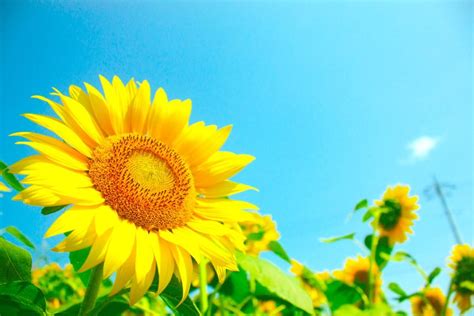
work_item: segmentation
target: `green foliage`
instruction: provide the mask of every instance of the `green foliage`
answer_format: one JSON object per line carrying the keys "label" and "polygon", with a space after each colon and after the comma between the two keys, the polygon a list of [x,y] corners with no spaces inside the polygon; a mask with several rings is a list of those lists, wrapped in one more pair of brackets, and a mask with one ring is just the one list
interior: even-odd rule
{"label": "green foliage", "polygon": [[200,315],[200,313],[193,301],[188,297],[179,305],[182,295],[182,289],[181,284],[175,276],[173,276],[170,282],[164,291],[160,295],[160,296],[169,308],[178,316],[189,316]]}
{"label": "green foliage", "polygon": [[427,284],[431,284],[436,277],[441,273],[441,268],[437,267],[428,275],[427,280]]}
{"label": "green foliage", "polygon": [[[70,252],[69,254],[69,258],[71,263],[76,271],[80,269],[87,258],[88,255],[90,251],[90,248],[86,248],[76,251]],[[91,273],[91,269],[88,270],[81,273],[78,272],[78,275],[81,280],[86,287],[88,286],[89,281]]]}
{"label": "green foliage", "polygon": [[[390,244],[388,238],[385,236],[379,238],[377,243],[375,256],[375,260],[380,270],[384,270],[383,269],[387,264],[390,258],[390,255],[393,249],[393,248]],[[369,235],[365,238],[364,243],[370,251],[371,247],[373,235]]]}
{"label": "green foliage", "polygon": [[46,215],[52,214],[61,210],[66,207],[68,206],[66,205],[59,205],[61,206],[57,206],[43,207],[41,210],[41,214]]}
{"label": "green foliage", "polygon": [[237,260],[240,267],[244,270],[249,273],[250,277],[254,279],[271,292],[286,301],[310,314],[313,314],[312,302],[309,296],[301,287],[296,279],[289,276],[282,271],[273,264],[263,259],[239,253],[237,255]]}
{"label": "green foliage", "polygon": [[362,300],[361,294],[357,290],[356,288],[338,280],[333,280],[327,283],[327,288],[325,294],[328,300],[330,309],[334,311],[338,310],[341,306],[349,304],[356,304]]}
{"label": "green foliage", "polygon": [[275,241],[271,241],[268,246],[271,251],[282,259],[289,263],[291,262],[291,259],[283,247],[279,242]]}
{"label": "green foliage", "polygon": [[389,289],[396,294],[397,294],[402,297],[407,296],[406,292],[399,286],[400,285],[394,282],[393,282],[388,285],[388,287]]}
{"label": "green foliage", "polygon": [[393,312],[389,306],[385,304],[378,304],[366,309],[362,310],[353,305],[344,305],[334,313],[334,316],[349,316],[347,315],[354,316],[396,316],[397,314]]}
{"label": "green foliage", "polygon": [[2,233],[7,233],[21,242],[28,247],[32,249],[35,249],[35,247],[31,241],[17,228],[14,226],[9,226],[1,230],[3,232],[0,232],[0,236],[4,234]]}
{"label": "green foliage", "polygon": [[342,240],[353,240],[355,236],[355,233],[352,233],[344,235],[340,236],[324,238],[321,238],[320,241],[324,243],[333,243]]}
{"label": "green foliage", "polygon": [[359,201],[354,208],[354,211],[357,211],[361,209],[369,207],[368,206],[368,200],[366,199],[362,199],[364,200]]}
{"label": "green foliage", "polygon": [[14,282],[5,283],[0,285],[0,315],[44,315],[46,308],[45,298],[41,290],[29,282],[19,281],[12,281]]}
{"label": "green foliage", "polygon": [[22,185],[14,175],[10,173],[8,167],[4,162],[0,161],[0,169],[1,175],[7,184],[11,187],[17,191],[21,191],[25,189]]}
{"label": "green foliage", "polygon": [[9,282],[18,281],[31,281],[31,275],[32,259],[30,254],[25,250],[11,243],[2,237],[0,237],[0,284]]}

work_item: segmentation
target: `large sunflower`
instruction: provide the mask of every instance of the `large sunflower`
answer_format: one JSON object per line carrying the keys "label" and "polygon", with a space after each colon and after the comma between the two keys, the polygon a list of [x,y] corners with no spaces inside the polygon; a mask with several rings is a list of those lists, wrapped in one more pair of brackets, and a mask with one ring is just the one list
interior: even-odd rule
{"label": "large sunflower", "polygon": [[237,270],[234,249],[244,250],[244,237],[238,225],[239,221],[249,219],[248,210],[258,208],[248,202],[232,200],[227,197],[248,190],[252,187],[227,180],[253,161],[254,157],[220,150],[230,134],[231,126],[219,129],[214,125],[205,125],[202,121],[188,125],[191,109],[191,100],[169,100],[163,89],[157,89],[152,102],[149,82],[144,81],[139,84],[132,79],[126,85],[116,76],[112,82],[100,76],[104,95],[86,82],[85,91],[76,86],[70,86],[68,96],[55,89],[54,95],[59,97],[60,104],[41,96],[33,97],[48,103],[58,118],[34,114],[25,114],[26,118],[56,134],[59,139],[30,132],[23,132],[12,134],[28,139],[17,143],[27,145],[38,151],[38,155],[25,158],[11,166],[11,172],[26,175],[22,183],[31,185],[14,198],[31,205],[44,206],[71,205],[52,225],[46,233],[46,237],[70,232],[53,250],[65,252],[91,247],[90,252],[80,271],[86,270],[103,263],[104,278],[116,273],[112,295],[127,286],[131,286],[130,299],[133,305],[148,289],[157,272],[159,276],[158,294],[166,287],[175,272],[183,285],[183,299],[187,296],[193,273],[193,261],[199,262],[205,258],[212,264],[220,280],[225,279],[225,270]]}
{"label": "large sunflower", "polygon": [[474,248],[467,244],[455,245],[452,250],[449,265],[453,270],[452,279],[453,289],[456,293],[454,299],[459,309],[463,312],[469,310],[472,306],[472,300],[474,297],[474,292],[473,288],[474,282]]}
{"label": "large sunflower", "polygon": [[[333,274],[335,278],[346,283],[350,285],[359,287],[367,295],[369,295],[369,281],[370,261],[368,257],[363,257],[359,255],[355,258],[350,258],[346,259],[343,269],[334,271]],[[374,264],[372,271],[374,278],[374,296],[376,302],[380,300],[382,281],[379,270],[376,264]]]}
{"label": "large sunflower", "polygon": [[407,234],[412,234],[413,232],[411,228],[413,225],[413,221],[418,218],[417,214],[415,212],[420,206],[417,204],[418,196],[409,196],[410,187],[406,185],[395,185],[397,186],[387,188],[383,195],[382,199],[375,201],[376,205],[384,208],[384,212],[381,214],[377,228],[381,235],[382,236],[387,236],[389,241],[392,245],[397,242],[401,243],[407,240]]}
{"label": "large sunflower", "polygon": [[[445,303],[446,299],[441,289],[439,288],[428,288],[423,291],[423,296],[414,296],[411,300],[412,311],[414,316],[441,316]],[[452,310],[447,308],[445,316],[452,316]]]}

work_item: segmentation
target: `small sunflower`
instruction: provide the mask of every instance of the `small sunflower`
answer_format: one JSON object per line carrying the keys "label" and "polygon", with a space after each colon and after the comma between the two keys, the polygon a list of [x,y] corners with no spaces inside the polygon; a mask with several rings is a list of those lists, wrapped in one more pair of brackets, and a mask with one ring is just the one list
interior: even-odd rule
{"label": "small sunflower", "polygon": [[[355,258],[349,258],[345,261],[344,268],[341,270],[334,271],[333,275],[337,279],[349,285],[356,286],[363,290],[366,295],[370,294],[369,293],[369,279],[370,261],[368,257],[363,257],[359,255]],[[376,264],[372,267],[372,271],[374,278],[374,296],[376,302],[380,300],[382,281],[380,273],[378,268]]]}
{"label": "small sunflower", "polygon": [[[423,296],[414,296],[411,300],[412,311],[414,316],[441,316],[445,303],[446,299],[441,289],[439,288],[428,288],[423,291]],[[446,316],[451,316],[453,311],[449,308],[446,312]]]}
{"label": "small sunflower", "polygon": [[[454,301],[456,302],[459,309],[464,312],[472,308],[473,305],[472,300],[474,297],[474,292],[472,286],[474,283],[474,248],[467,244],[455,245],[452,250],[449,265],[453,269],[452,278],[452,282],[455,293]],[[467,286],[469,282],[471,286]]]}
{"label": "small sunflower", "polygon": [[321,285],[330,279],[330,274],[326,271],[313,273],[306,268],[299,262],[295,260],[291,260],[291,265],[290,270],[294,275],[298,277],[302,286],[312,299],[313,307],[318,308],[325,304],[327,300],[325,295],[321,288]]}
{"label": "small sunflower", "polygon": [[100,79],[104,94],[86,82],[84,90],[77,86],[70,86],[68,96],[57,90],[52,94],[59,97],[59,103],[41,96],[33,97],[49,104],[58,118],[35,114],[25,114],[26,118],[56,134],[58,138],[24,131],[13,135],[28,139],[17,143],[28,145],[40,153],[15,163],[10,169],[12,173],[26,175],[22,182],[31,185],[14,197],[30,205],[45,206],[71,205],[52,225],[44,236],[49,237],[69,232],[68,236],[54,248],[55,251],[68,252],[90,247],[90,252],[80,271],[84,271],[103,263],[104,279],[116,273],[111,295],[127,286],[131,286],[130,299],[132,305],[145,294],[158,273],[158,294],[166,287],[175,273],[183,286],[183,299],[187,296],[193,273],[193,261],[209,260],[220,280],[224,280],[226,270],[237,270],[234,250],[244,250],[244,237],[238,225],[239,221],[251,219],[247,210],[257,210],[256,206],[246,202],[234,200],[227,197],[253,188],[228,180],[252,161],[255,157],[220,150],[231,132],[231,126],[220,128],[200,122],[189,125],[191,100],[169,100],[163,89],[158,89],[151,102],[151,88],[146,80],[139,84],[132,79],[125,85],[117,76],[110,82],[101,75]]}
{"label": "small sunflower", "polygon": [[246,252],[253,255],[257,256],[261,252],[269,249],[270,242],[278,240],[280,236],[279,232],[277,231],[276,224],[272,219],[271,215],[265,215],[263,216],[257,213],[253,213],[250,220],[239,223],[244,233],[247,238],[245,243],[246,247]]}
{"label": "small sunflower", "polygon": [[392,245],[397,242],[401,243],[407,240],[407,234],[412,234],[413,232],[411,228],[413,225],[413,221],[418,218],[417,214],[415,212],[420,206],[417,204],[418,196],[409,196],[410,187],[406,185],[397,185],[394,187],[389,187],[384,193],[381,200],[374,201],[376,205],[385,209],[385,212],[380,215],[379,221],[377,228],[381,235],[382,236],[387,236],[389,241]]}

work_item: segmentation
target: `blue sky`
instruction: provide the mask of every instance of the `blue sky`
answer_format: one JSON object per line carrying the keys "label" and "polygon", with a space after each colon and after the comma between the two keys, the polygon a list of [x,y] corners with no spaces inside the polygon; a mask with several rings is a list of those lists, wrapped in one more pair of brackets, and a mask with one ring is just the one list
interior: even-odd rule
{"label": "blue sky", "polygon": [[[48,94],[53,86],[65,91],[69,84],[98,83],[98,74],[149,80],[153,87],[163,86],[171,98],[193,99],[193,121],[203,120],[220,125],[234,124],[234,130],[225,149],[255,155],[258,159],[236,179],[260,187],[260,192],[242,196],[258,204],[264,213],[273,214],[282,235],[281,240],[290,254],[314,269],[332,269],[340,267],[345,257],[360,252],[350,241],[329,245],[320,243],[318,238],[358,231],[361,240],[369,228],[358,223],[358,216],[347,222],[347,214],[361,198],[377,199],[388,184],[409,183],[414,193],[421,195],[420,221],[415,226],[416,235],[399,248],[413,253],[426,270],[445,265],[445,259],[454,241],[438,201],[422,194],[435,173],[441,181],[457,185],[448,200],[465,241],[473,242],[473,140],[472,5],[468,1],[432,2],[256,2],[159,2],[128,1],[95,3],[70,1],[66,3],[1,1],[0,141],[1,159],[10,164],[32,152],[14,144],[15,140],[7,135],[16,131],[39,130],[19,115],[27,112],[50,113],[46,105],[29,97],[34,94]],[[16,225],[40,245],[43,233],[55,216],[41,217],[38,209],[10,201],[11,192],[1,200],[0,226]],[[386,271],[387,280],[397,280],[410,291],[421,285],[421,280],[407,264],[395,264]],[[423,160],[410,157],[409,143],[423,135],[436,139],[437,143]],[[442,277],[439,284],[446,286],[446,277]]]}

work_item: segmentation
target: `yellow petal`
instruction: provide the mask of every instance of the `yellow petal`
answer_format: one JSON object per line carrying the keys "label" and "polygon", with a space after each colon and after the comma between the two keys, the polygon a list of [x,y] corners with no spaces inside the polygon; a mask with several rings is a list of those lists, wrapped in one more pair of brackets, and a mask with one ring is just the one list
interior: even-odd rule
{"label": "yellow petal", "polygon": [[123,265],[130,255],[135,245],[136,226],[132,224],[125,220],[123,220],[115,226],[110,238],[110,242],[106,256],[104,266],[104,277],[106,278],[110,276],[113,272],[117,271],[120,266]]}
{"label": "yellow petal", "polygon": [[125,262],[119,269],[116,274],[115,281],[110,293],[109,292],[109,296],[112,296],[116,294],[127,285],[128,282],[133,278],[135,262],[136,252],[134,247],[130,255]]}
{"label": "yellow petal", "polygon": [[202,188],[206,188],[220,183],[236,174],[247,165],[254,160],[253,156],[241,154],[240,155],[229,152],[216,152],[206,161],[195,168],[193,172],[196,187]]}
{"label": "yellow petal", "polygon": [[54,192],[50,190],[39,186],[33,185],[18,193],[12,200],[20,200],[25,203],[30,205],[41,206],[57,206],[70,204],[70,200],[66,199],[63,197],[59,196]]}
{"label": "yellow petal", "polygon": [[146,126],[149,108],[150,108],[150,86],[147,81],[143,81],[141,84],[137,94],[132,102],[127,114],[127,120],[129,124],[130,128],[129,132],[136,132],[141,134],[146,131]]}
{"label": "yellow petal", "polygon": [[4,183],[0,181],[0,191],[5,191],[7,192],[11,190],[4,184]]}
{"label": "yellow petal", "polygon": [[197,188],[197,192],[209,198],[217,198],[231,196],[243,192],[250,190],[259,191],[256,188],[245,184],[238,183],[228,180],[227,180],[215,185],[205,188]]}
{"label": "yellow petal", "polygon": [[64,166],[70,168],[77,170],[88,170],[88,167],[86,157],[81,154],[62,142],[51,137],[29,132],[12,133],[11,136],[20,136],[26,138],[32,142],[17,142],[17,144],[24,144],[29,146],[46,156],[47,158]]}
{"label": "yellow petal", "polygon": [[171,245],[167,242],[159,237],[157,233],[153,233],[148,235],[150,243],[152,247],[156,262],[159,276],[158,281],[158,285],[157,294],[160,294],[166,287],[169,283],[174,272],[175,264],[170,249]]}
{"label": "yellow petal", "polygon": [[65,252],[70,252],[86,248],[92,245],[96,238],[95,232],[89,224],[88,226],[80,226],[70,233],[63,241],[53,248],[54,251]]}
{"label": "yellow petal", "polygon": [[48,238],[60,234],[62,234],[84,226],[89,226],[97,211],[96,209],[77,206],[74,206],[69,209],[63,212],[49,228],[43,237]]}
{"label": "yellow petal", "polygon": [[117,212],[113,210],[110,206],[106,205],[101,205],[97,207],[97,211],[94,220],[95,227],[97,235],[100,236],[104,234],[109,228],[114,227],[118,223],[119,219]]}
{"label": "yellow petal", "polygon": [[130,292],[130,304],[133,305],[141,298],[144,296],[144,295],[148,290],[149,289],[154,277],[157,268],[156,267],[154,259],[152,257],[152,265],[148,270],[145,275],[143,279],[139,279],[136,275],[132,280],[132,284]]}
{"label": "yellow petal", "polygon": [[120,99],[120,95],[118,95],[113,85],[103,76],[99,76],[102,86],[109,111],[110,118],[115,134],[119,134],[123,133],[123,122],[125,117],[125,113]]}
{"label": "yellow petal", "polygon": [[82,141],[76,133],[60,121],[51,117],[46,116],[42,115],[32,114],[24,114],[24,116],[33,122],[51,131],[57,135],[65,141],[69,145],[84,155],[88,157],[92,157],[92,152],[90,148]]}
{"label": "yellow petal", "polygon": [[136,251],[135,276],[136,280],[138,284],[142,284],[150,270],[156,268],[154,261],[154,257],[153,250],[149,241],[148,232],[140,227],[136,227]]}
{"label": "yellow petal", "polygon": [[93,244],[86,260],[78,271],[80,273],[85,271],[103,262],[105,258],[110,240],[111,232],[112,234],[112,228],[97,237]]}
{"label": "yellow petal", "polygon": [[159,233],[161,238],[162,238],[173,244],[181,246],[184,249],[195,259],[198,264],[202,257],[199,246],[193,238],[193,236],[190,230],[183,227],[178,228],[172,229],[172,231],[163,230]]}
{"label": "yellow petal", "polygon": [[99,126],[103,131],[105,135],[109,136],[115,134],[114,129],[112,125],[111,117],[108,106],[106,101],[100,92],[94,87],[87,83],[84,83],[89,96],[89,100],[92,106],[92,112]]}
{"label": "yellow petal", "polygon": [[193,264],[191,258],[187,252],[178,246],[171,246],[170,249],[175,260],[181,282],[182,288],[182,297],[179,303],[180,304],[185,300],[189,293],[189,290],[192,279],[193,271]]}

